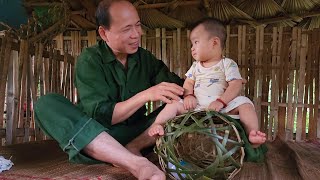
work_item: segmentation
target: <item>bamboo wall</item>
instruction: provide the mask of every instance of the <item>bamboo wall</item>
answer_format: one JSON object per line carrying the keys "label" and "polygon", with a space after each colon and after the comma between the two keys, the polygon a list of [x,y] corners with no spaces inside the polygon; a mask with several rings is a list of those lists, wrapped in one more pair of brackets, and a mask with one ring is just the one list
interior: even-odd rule
{"label": "bamboo wall", "polygon": [[74,99],[73,75],[74,59],[71,55],[66,53],[62,55],[60,51],[47,47],[40,43],[32,45],[25,40],[19,42],[7,35],[2,35],[0,38],[0,96],[0,137],[1,141],[0,145],[25,142],[37,140],[41,140],[46,138],[34,122],[33,103],[37,100],[39,96],[52,92],[63,94],[74,102],[75,98]]}
{"label": "bamboo wall", "polygon": [[[263,27],[254,28],[245,26],[228,27],[227,32],[228,36],[225,51],[225,55],[233,59],[238,63],[242,76],[248,81],[243,88],[243,94],[254,101],[260,124],[262,130],[267,133],[269,140],[273,140],[277,135],[288,140],[312,140],[320,137],[319,94],[319,74],[320,30],[306,31],[299,28]],[[148,49],[157,57],[163,60],[171,70],[182,77],[191,65],[193,60],[190,51],[191,45],[188,39],[190,31],[185,29],[167,30],[162,28],[153,30],[144,31],[141,41],[141,47]],[[76,58],[84,47],[94,45],[97,39],[95,31],[81,32],[68,32],[55,38],[54,43],[55,48],[60,51],[67,52]],[[148,106],[149,111],[157,107],[160,103],[149,103]],[[0,138],[4,138],[4,123],[0,123],[3,128],[0,134]],[[70,71],[69,78],[71,78],[69,87],[73,87],[72,80],[72,72]],[[29,133],[30,140],[35,139]],[[47,62],[47,58],[43,58],[43,62]],[[22,132],[23,137],[28,136]],[[62,60],[60,63],[55,63],[62,65]],[[52,81],[49,75],[49,81]],[[67,90],[73,93],[73,90]],[[70,98],[75,96],[69,95]]]}

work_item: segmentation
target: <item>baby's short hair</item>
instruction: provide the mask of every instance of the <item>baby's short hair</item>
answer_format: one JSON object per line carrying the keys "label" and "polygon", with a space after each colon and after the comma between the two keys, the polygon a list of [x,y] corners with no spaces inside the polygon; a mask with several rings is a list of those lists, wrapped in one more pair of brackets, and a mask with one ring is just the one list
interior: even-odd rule
{"label": "baby's short hair", "polygon": [[219,38],[221,43],[221,46],[222,50],[225,46],[226,38],[226,31],[225,27],[222,22],[217,19],[208,17],[203,19],[202,19],[194,24],[191,28],[191,31],[200,25],[203,25],[206,31],[209,33],[210,37],[215,36]]}

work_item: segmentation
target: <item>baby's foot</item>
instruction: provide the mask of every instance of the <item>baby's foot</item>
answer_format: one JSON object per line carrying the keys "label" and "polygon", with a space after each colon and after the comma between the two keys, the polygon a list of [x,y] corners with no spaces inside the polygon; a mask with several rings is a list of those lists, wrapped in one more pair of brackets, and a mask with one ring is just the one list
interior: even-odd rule
{"label": "baby's foot", "polygon": [[148,132],[149,136],[153,136],[157,135],[161,136],[164,135],[164,131],[163,127],[159,124],[154,124],[156,125],[152,125],[149,130]]}
{"label": "baby's foot", "polygon": [[253,148],[257,148],[258,147],[266,141],[266,134],[260,131],[252,130],[251,132],[250,130],[249,136],[249,140],[253,147]]}

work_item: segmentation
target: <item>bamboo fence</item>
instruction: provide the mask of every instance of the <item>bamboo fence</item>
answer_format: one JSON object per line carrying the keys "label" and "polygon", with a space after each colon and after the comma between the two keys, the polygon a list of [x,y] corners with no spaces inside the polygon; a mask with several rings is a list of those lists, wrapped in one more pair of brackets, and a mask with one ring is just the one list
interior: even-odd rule
{"label": "bamboo fence", "polygon": [[[255,28],[240,25],[238,26],[227,26],[227,38],[225,55],[236,61],[239,65],[241,74],[247,81],[243,88],[242,94],[253,100],[259,120],[261,130],[267,133],[268,140],[273,140],[277,136],[287,140],[313,140],[320,137],[319,93],[320,29],[309,31],[299,28],[267,27],[259,26]],[[13,143],[15,138],[23,137],[23,141],[42,140],[43,138],[34,124],[33,117],[23,119],[21,114],[22,102],[31,103],[40,95],[50,92],[62,93],[76,103],[73,85],[73,57],[76,58],[84,48],[95,44],[98,39],[95,31],[82,32],[76,31],[64,33],[58,36],[53,40],[55,49],[44,51],[40,44],[30,48],[25,42],[13,43],[5,36],[1,38],[0,71],[1,79],[0,96],[0,136],[6,144]],[[170,70],[183,77],[193,61],[190,50],[191,46],[189,39],[190,31],[186,29],[167,30],[163,28],[152,30],[144,30],[141,40],[141,47],[149,50],[159,59],[163,60]],[[154,102],[147,105],[149,113],[162,103]],[[34,66],[39,67],[40,63],[42,68],[38,71],[32,70]],[[35,87],[40,87],[40,93],[35,91]],[[6,108],[4,108],[4,97],[6,97]],[[25,52],[34,52],[33,47],[37,53],[29,54]],[[58,56],[59,51],[67,53]],[[7,84],[7,93],[3,93]],[[14,47],[20,45],[20,50]],[[21,92],[16,88],[21,86]],[[11,74],[20,74],[17,77]],[[31,66],[39,61],[37,65]],[[5,114],[7,118],[3,119]],[[64,68],[68,64],[68,68]]]}
{"label": "bamboo fence", "polygon": [[74,59],[71,55],[66,53],[61,56],[61,52],[51,47],[45,47],[42,43],[30,44],[25,40],[18,41],[12,38],[8,35],[0,36],[0,75],[1,79],[0,84],[0,131],[1,145],[33,141],[38,140],[42,140],[46,138],[34,122],[33,103],[42,95],[52,92],[63,94],[72,101],[75,102],[75,96],[73,84],[73,79]]}

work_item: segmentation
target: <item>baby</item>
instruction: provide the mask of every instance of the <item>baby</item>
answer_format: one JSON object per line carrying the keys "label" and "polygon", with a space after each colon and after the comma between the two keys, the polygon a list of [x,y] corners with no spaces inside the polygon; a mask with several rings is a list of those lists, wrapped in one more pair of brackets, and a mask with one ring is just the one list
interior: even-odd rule
{"label": "baby", "polygon": [[164,130],[162,126],[167,121],[178,115],[185,113],[190,110],[213,110],[240,116],[240,120],[244,126],[249,140],[253,147],[257,147],[266,141],[266,137],[265,133],[259,131],[258,119],[253,104],[249,98],[242,96],[238,96],[242,87],[242,79],[237,64],[231,59],[223,57],[222,55],[226,39],[226,32],[225,28],[221,22],[212,18],[207,18],[197,23],[191,31],[190,38],[192,45],[191,49],[193,58],[196,60],[186,74],[186,79],[183,86],[185,90],[183,103],[182,101],[175,101],[171,104],[167,104],[157,117],[154,123],[149,129],[148,134],[151,136],[160,135],[164,135]]}

